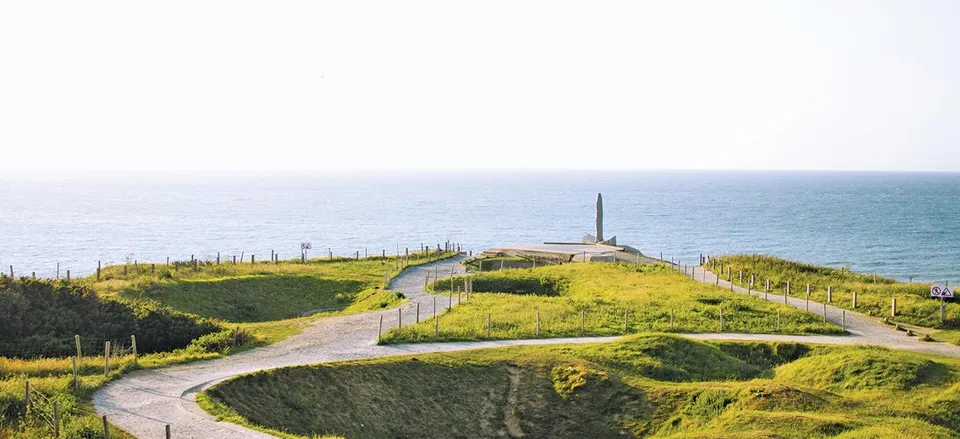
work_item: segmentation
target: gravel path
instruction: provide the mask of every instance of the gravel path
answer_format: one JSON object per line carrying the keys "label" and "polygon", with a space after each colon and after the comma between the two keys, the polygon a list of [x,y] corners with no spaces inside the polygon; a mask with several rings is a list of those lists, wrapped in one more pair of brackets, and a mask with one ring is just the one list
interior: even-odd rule
{"label": "gravel path", "polygon": [[[108,416],[110,422],[140,438],[163,438],[164,424],[171,424],[172,437],[205,439],[224,438],[269,438],[273,436],[225,422],[218,422],[194,403],[196,394],[209,386],[237,375],[279,367],[378,357],[526,345],[609,342],[619,337],[589,338],[571,338],[470,342],[429,343],[379,346],[375,344],[379,322],[382,316],[384,331],[398,324],[398,310],[393,310],[320,319],[299,334],[276,344],[219,359],[157,369],[136,371],[108,384],[94,395],[93,402],[98,414]],[[752,334],[690,334],[685,336],[697,339],[759,340],[792,341],[835,344],[870,344],[943,355],[960,356],[960,350],[949,345],[921,343],[879,324],[875,319],[848,312],[846,321],[852,336],[791,336]],[[428,272],[443,277],[462,273],[463,267],[458,264],[464,259],[460,258],[409,268],[391,282],[390,289],[403,291],[411,301],[401,307],[404,324],[413,323],[418,303],[422,318],[432,318],[434,297],[425,293],[422,288]],[[716,282],[714,275],[695,266],[688,274],[707,283]],[[839,322],[840,309],[828,307],[828,319]],[[436,297],[437,312],[446,309],[448,301],[445,297]],[[803,301],[791,298],[789,304],[803,308]],[[738,288],[734,290],[746,294],[746,290]],[[728,283],[721,281],[721,285],[729,287]]]}

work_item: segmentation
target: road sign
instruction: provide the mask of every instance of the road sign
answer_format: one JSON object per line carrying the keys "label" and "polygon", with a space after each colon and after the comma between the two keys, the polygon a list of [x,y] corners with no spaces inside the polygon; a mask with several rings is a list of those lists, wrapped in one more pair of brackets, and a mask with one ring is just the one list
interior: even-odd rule
{"label": "road sign", "polygon": [[954,293],[952,289],[948,286],[944,286],[933,285],[931,288],[931,297],[950,298],[954,298]]}
{"label": "road sign", "polygon": [[302,242],[301,245],[301,250],[307,250],[312,249],[312,244],[309,242]]}

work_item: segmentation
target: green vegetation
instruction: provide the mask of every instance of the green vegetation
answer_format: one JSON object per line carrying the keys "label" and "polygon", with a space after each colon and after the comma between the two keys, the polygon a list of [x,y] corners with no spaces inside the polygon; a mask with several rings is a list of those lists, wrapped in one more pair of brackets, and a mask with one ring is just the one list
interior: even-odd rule
{"label": "green vegetation", "polygon": [[[469,296],[449,293],[451,286],[463,288],[464,278],[437,281],[431,286],[437,293],[448,292],[437,299],[455,302],[462,299],[462,304],[439,316],[439,337],[432,318],[385,333],[381,343],[433,341],[531,338],[537,336],[537,317],[540,313],[540,337],[580,336],[580,311],[584,312],[583,335],[601,336],[650,331],[671,332],[720,332],[720,313],[724,314],[722,331],[733,332],[807,334],[842,334],[841,328],[825,322],[816,315],[691,280],[662,265],[639,265],[608,263],[555,265],[533,269],[519,269],[482,273],[472,276],[474,293]],[[486,336],[488,314],[490,318],[490,336]],[[780,317],[779,332],[777,325],[778,310]]]}
{"label": "green vegetation", "polygon": [[[960,329],[960,304],[950,301],[946,305],[947,320],[942,324],[939,319],[940,301],[929,296],[931,287],[927,284],[898,282],[892,279],[854,273],[846,269],[838,269],[802,263],[764,255],[734,255],[712,258],[708,268],[717,273],[723,270],[723,278],[731,277],[737,284],[746,287],[751,275],[755,276],[755,289],[762,290],[768,278],[771,283],[771,291],[781,295],[785,289],[787,281],[791,281],[791,295],[795,297],[806,297],[806,284],[811,284],[811,301],[827,302],[827,287],[832,287],[832,305],[879,317],[891,316],[892,298],[897,298],[897,315],[894,320],[927,327]],[[853,292],[857,292],[857,307],[853,307]],[[743,282],[739,282],[739,272],[743,272]]]}
{"label": "green vegetation", "polygon": [[[0,437],[50,438],[53,400],[60,401],[63,438],[102,438],[102,421],[93,414],[90,397],[101,385],[135,368],[154,368],[201,359],[210,359],[273,342],[298,333],[313,317],[296,317],[308,313],[353,313],[393,306],[403,300],[402,295],[382,290],[383,282],[399,273],[400,261],[395,258],[369,258],[358,260],[311,261],[225,265],[182,262],[161,266],[144,264],[104,267],[99,282],[94,275],[69,282],[0,277]],[[83,355],[79,362],[79,387],[74,387],[70,355],[75,354],[74,334],[80,335]],[[104,341],[111,341],[111,371],[104,377]],[[410,259],[410,265],[434,261],[452,255],[445,253]],[[32,384],[31,415],[26,415],[25,382]],[[134,365],[129,335],[137,335],[138,363]],[[115,429],[110,438],[130,437]]]}
{"label": "green vegetation", "polygon": [[322,436],[357,438],[402,437],[435,438],[544,437],[769,438],[957,438],[960,421],[955,409],[960,400],[960,361],[865,347],[835,347],[769,343],[697,342],[670,335],[645,334],[612,343],[585,345],[532,346],[400,357],[278,369],[246,375],[218,384],[200,396],[201,405],[219,418],[259,428],[287,438]]}

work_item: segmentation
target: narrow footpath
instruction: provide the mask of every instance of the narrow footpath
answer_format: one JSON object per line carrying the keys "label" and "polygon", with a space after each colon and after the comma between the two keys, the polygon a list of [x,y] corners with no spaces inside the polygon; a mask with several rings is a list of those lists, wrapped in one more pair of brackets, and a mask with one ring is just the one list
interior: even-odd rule
{"label": "narrow footpath", "polygon": [[[376,339],[381,317],[384,331],[397,326],[400,314],[404,324],[413,324],[418,303],[422,319],[432,318],[436,302],[436,313],[445,310],[449,302],[446,297],[429,295],[422,290],[426,276],[443,278],[463,273],[460,263],[464,258],[459,258],[408,268],[391,282],[390,289],[403,292],[411,301],[396,309],[346,316],[337,316],[319,319],[297,335],[275,344],[219,359],[133,372],[109,384],[94,394],[93,403],[98,414],[107,416],[110,422],[140,438],[163,438],[164,426],[170,424],[173,438],[213,439],[218,438],[269,438],[273,436],[226,422],[218,422],[195,404],[196,394],[214,384],[238,375],[271,368],[378,357],[527,345],[609,342],[620,337],[538,339],[497,341],[429,343],[377,346]],[[759,334],[683,334],[691,339],[789,341],[834,344],[865,344],[958,357],[960,348],[940,343],[921,343],[881,324],[873,318],[846,311],[846,325],[851,336],[794,336]],[[697,267],[687,268],[687,275],[705,283],[717,283],[716,275]],[[827,306],[827,318],[839,325],[840,308]],[[804,308],[804,301],[788,297],[789,305]],[[782,302],[783,296],[770,295],[770,300]],[[734,286],[734,291],[747,294],[745,289]],[[721,280],[719,285],[729,288],[730,284]]]}

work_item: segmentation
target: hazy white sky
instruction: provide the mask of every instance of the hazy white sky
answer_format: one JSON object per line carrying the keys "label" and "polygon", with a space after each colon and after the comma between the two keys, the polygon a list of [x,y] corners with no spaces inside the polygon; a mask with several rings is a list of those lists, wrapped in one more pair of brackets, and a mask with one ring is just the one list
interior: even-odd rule
{"label": "hazy white sky", "polygon": [[0,170],[167,169],[496,168],[841,169],[960,170],[960,1],[580,1],[335,1],[187,1],[151,2],[8,1],[0,3]]}

